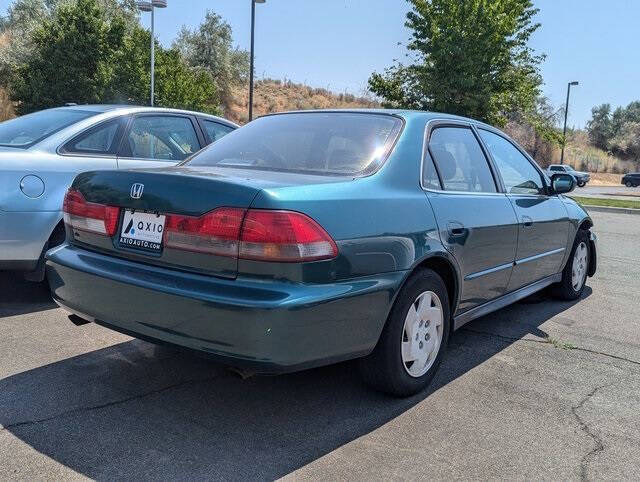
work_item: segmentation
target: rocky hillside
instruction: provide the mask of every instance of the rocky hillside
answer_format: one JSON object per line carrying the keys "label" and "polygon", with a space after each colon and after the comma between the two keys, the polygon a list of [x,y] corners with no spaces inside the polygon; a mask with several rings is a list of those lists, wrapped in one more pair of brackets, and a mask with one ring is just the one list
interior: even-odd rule
{"label": "rocky hillside", "polygon": [[[322,88],[314,88],[306,85],[270,79],[256,81],[254,93],[254,117],[268,113],[293,110],[336,108],[374,108],[380,106],[375,100],[364,97],[359,97],[349,94],[337,94]],[[248,113],[248,92],[246,86],[234,87],[232,99],[224,106],[224,116],[237,123],[242,124],[247,121]]]}

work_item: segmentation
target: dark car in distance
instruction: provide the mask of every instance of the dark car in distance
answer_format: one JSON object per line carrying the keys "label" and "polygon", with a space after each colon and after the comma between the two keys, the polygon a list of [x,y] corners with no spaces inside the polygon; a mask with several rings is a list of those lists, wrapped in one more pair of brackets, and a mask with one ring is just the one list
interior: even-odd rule
{"label": "dark car in distance", "polygon": [[636,187],[640,186],[640,173],[628,173],[623,176],[621,180],[621,184],[625,185],[627,187]]}
{"label": "dark car in distance", "polygon": [[292,112],[262,117],[235,131],[178,166],[158,170],[92,171],[77,176],[64,201],[67,242],[47,253],[47,272],[54,299],[74,316],[148,341],[175,344],[205,353],[226,364],[261,374],[287,372],[358,358],[364,378],[376,388],[402,397],[418,392],[429,383],[442,360],[450,333],[464,324],[549,286],[559,299],[578,299],[596,268],[596,239],[591,218],[576,202],[562,195],[575,187],[575,177],[562,172],[548,179],[534,161],[501,131],[474,120],[436,113],[394,110]]}

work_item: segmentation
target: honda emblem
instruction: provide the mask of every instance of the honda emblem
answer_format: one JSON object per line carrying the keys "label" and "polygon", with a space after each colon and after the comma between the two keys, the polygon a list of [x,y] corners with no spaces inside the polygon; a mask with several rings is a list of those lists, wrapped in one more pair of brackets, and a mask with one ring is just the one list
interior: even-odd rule
{"label": "honda emblem", "polygon": [[142,197],[144,189],[144,184],[140,183],[135,183],[131,186],[130,197],[133,199],[139,199]]}

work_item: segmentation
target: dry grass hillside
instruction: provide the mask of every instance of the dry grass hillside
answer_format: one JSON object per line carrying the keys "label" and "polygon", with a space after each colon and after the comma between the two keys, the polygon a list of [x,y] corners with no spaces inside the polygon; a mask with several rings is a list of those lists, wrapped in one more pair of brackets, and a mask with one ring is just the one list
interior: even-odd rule
{"label": "dry grass hillside", "polygon": [[[636,171],[636,165],[633,161],[620,159],[612,154],[590,145],[586,131],[576,131],[569,136],[567,143],[567,147],[565,151],[565,158],[574,168],[585,171],[615,174],[619,174]],[[554,155],[554,160],[559,161],[560,157],[559,149]]]}
{"label": "dry grass hillside", "polygon": [[4,89],[0,88],[0,122],[9,119],[13,118],[15,116],[12,103],[10,101],[7,93]]}
{"label": "dry grass hillside", "polygon": [[[254,93],[254,117],[269,113],[293,110],[337,108],[374,108],[379,107],[379,103],[369,98],[356,96],[349,94],[336,94],[326,89],[312,87],[287,81],[264,79],[256,82]],[[233,89],[233,95],[231,100],[224,108],[224,116],[233,121],[240,124],[246,123],[248,116],[247,112],[248,106],[248,92],[246,86],[240,86]]]}
{"label": "dry grass hillside", "polygon": [[[0,121],[6,120],[15,116],[13,106],[9,99],[7,92],[2,88],[0,88]],[[4,34],[0,34],[0,49],[6,46],[9,42],[9,38],[7,33],[2,33]]]}

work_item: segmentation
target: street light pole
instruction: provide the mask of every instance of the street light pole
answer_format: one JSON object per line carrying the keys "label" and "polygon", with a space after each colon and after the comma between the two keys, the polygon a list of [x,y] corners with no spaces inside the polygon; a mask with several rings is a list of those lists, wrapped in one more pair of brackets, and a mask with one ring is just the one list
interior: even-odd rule
{"label": "street light pole", "polygon": [[151,12],[151,62],[150,71],[151,75],[150,100],[150,105],[154,107],[155,87],[155,8],[167,8],[167,0],[153,0],[149,1],[137,1],[136,4],[140,11],[145,12]]}
{"label": "street light pole", "polygon": [[254,84],[254,54],[255,32],[255,7],[256,3],[265,3],[266,0],[251,0],[251,34],[250,57],[250,73],[249,100],[249,112],[248,119],[250,123],[253,119],[253,106]]}
{"label": "street light pole", "polygon": [[561,157],[560,164],[564,164],[564,153],[566,142],[566,138],[567,122],[568,116],[569,102],[571,86],[575,86],[579,85],[579,81],[568,82],[566,102],[565,111],[564,121],[563,136],[563,141],[561,153]]}
{"label": "street light pole", "polygon": [[154,105],[155,78],[155,27],[154,29],[155,21],[155,9],[152,4],[151,13],[151,78],[150,85],[151,83],[150,92],[150,106],[153,107]]}

